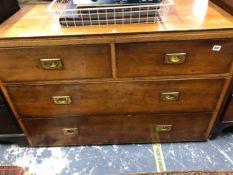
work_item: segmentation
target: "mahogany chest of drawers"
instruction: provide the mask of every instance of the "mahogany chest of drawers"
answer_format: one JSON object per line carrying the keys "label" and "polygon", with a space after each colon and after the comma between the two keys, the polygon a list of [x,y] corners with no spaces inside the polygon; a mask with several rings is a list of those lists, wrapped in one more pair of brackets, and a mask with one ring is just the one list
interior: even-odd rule
{"label": "mahogany chest of drawers", "polygon": [[[176,0],[175,4],[167,18],[166,23],[100,27],[74,28],[60,28],[57,21],[49,14],[44,13],[47,5],[30,5],[26,6],[0,27],[1,32],[0,39],[0,74],[1,86],[18,122],[24,131],[31,146],[38,146],[81,145],[104,144],[140,143],[185,141],[203,141],[211,136],[214,124],[218,121],[220,109],[232,79],[233,43],[233,17],[210,2],[205,11],[198,15],[190,9],[196,8],[194,1]],[[184,4],[186,9],[182,9]],[[217,22],[213,20],[219,18]]]}

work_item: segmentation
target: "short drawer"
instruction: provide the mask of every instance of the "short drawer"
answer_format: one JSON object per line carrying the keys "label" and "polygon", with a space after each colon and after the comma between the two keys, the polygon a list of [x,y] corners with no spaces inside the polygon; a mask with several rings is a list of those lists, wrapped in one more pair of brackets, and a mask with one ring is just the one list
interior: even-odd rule
{"label": "short drawer", "polygon": [[233,94],[232,94],[229,102],[227,106],[226,105],[226,109],[223,119],[223,121],[228,121],[226,122],[232,121],[233,123],[233,101],[232,97],[233,99]]}
{"label": "short drawer", "polygon": [[34,146],[49,146],[72,145],[110,144],[135,143],[169,142],[178,141],[201,141],[206,139],[205,136],[211,116],[209,113],[196,113],[194,114],[177,114],[161,115],[157,114],[145,115],[131,115],[99,116],[77,117],[56,118],[42,119],[24,119],[23,122],[25,127]]}
{"label": "short drawer", "polygon": [[116,48],[117,68],[119,77],[132,77],[161,76],[184,75],[212,74],[229,72],[233,57],[233,49],[232,51],[233,44],[233,40],[201,40],[199,41],[184,41],[164,42],[142,43],[135,43],[117,44]]}
{"label": "short drawer", "polygon": [[225,79],[192,79],[190,80],[180,80],[146,81],[116,82],[108,82],[67,84],[33,85],[15,85],[7,86],[8,91],[11,98],[19,115],[26,117],[34,116],[35,117],[61,116],[94,115],[120,114],[143,113],[160,113],[183,112],[210,112],[214,110],[222,89]]}
{"label": "short drawer", "polygon": [[80,46],[60,46],[42,47],[22,48],[18,48],[0,49],[0,79],[7,82],[14,81],[29,81],[52,80],[74,79],[89,78],[106,78],[111,77],[111,64],[110,49],[109,45],[84,45]]}

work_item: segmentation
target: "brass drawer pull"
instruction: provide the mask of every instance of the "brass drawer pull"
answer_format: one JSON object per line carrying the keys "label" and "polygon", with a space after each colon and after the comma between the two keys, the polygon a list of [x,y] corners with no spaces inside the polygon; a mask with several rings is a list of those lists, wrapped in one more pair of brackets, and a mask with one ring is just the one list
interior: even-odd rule
{"label": "brass drawer pull", "polygon": [[172,129],[172,125],[156,125],[155,128],[157,132],[170,132]]}
{"label": "brass drawer pull", "polygon": [[160,100],[163,101],[178,101],[179,100],[180,92],[162,92],[160,95]]}
{"label": "brass drawer pull", "polygon": [[70,96],[54,96],[52,97],[53,99],[54,104],[59,105],[66,105],[71,104],[72,101],[71,100]]}
{"label": "brass drawer pull", "polygon": [[166,54],[164,62],[166,64],[181,64],[185,63],[186,59],[186,55],[188,54],[185,53],[174,53],[170,54]]}
{"label": "brass drawer pull", "polygon": [[43,69],[48,70],[59,70],[63,69],[63,66],[62,59],[58,58],[54,58],[50,59],[40,59],[41,65]]}
{"label": "brass drawer pull", "polygon": [[78,128],[63,128],[62,130],[64,135],[70,136],[77,135],[78,135]]}

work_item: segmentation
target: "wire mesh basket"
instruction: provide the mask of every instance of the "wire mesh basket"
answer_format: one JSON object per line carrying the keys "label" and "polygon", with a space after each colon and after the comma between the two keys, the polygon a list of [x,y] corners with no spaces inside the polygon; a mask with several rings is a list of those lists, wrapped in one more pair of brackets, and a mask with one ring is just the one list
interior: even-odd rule
{"label": "wire mesh basket", "polygon": [[71,27],[90,26],[104,26],[113,25],[132,24],[149,23],[164,22],[168,12],[170,8],[173,4],[173,0],[163,0],[159,3],[143,4],[137,5],[111,6],[101,7],[97,6],[89,7],[80,7],[74,4],[72,0],[55,0],[49,5],[48,10],[49,12],[53,12],[58,18],[61,25],[68,27],[73,26]]}

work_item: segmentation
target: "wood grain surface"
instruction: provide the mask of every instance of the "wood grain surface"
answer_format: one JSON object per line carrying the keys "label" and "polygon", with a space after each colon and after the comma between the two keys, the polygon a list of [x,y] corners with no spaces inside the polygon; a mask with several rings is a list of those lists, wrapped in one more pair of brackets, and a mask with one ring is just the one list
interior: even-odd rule
{"label": "wood grain surface", "polygon": [[[138,43],[116,44],[116,57],[117,63],[118,77],[139,77],[173,75],[192,75],[216,73],[226,73],[230,71],[231,63],[233,59],[233,40],[209,40],[187,41],[160,42]],[[187,55],[184,64],[174,64],[170,65],[165,63],[165,54],[175,54],[178,53],[186,53]],[[213,47],[217,45],[221,47],[220,51],[213,51]]]}
{"label": "wood grain surface", "polygon": [[[165,142],[184,141],[198,141],[206,139],[205,134],[211,115],[211,113],[193,113],[188,114],[178,114],[160,115],[156,114],[144,115],[145,114],[137,115],[116,115],[80,117],[57,118],[37,119],[25,119],[22,121],[29,132],[29,136],[32,141],[33,146],[37,146],[82,145],[105,144],[139,143]],[[172,125],[172,130],[168,132],[156,132],[155,129],[156,125]],[[63,135],[63,128],[77,128],[78,132],[76,135]]]}
{"label": "wood grain surface", "polygon": [[[112,77],[111,64],[111,56],[110,45],[74,45],[72,46],[62,46],[40,47],[30,47],[16,48],[0,49],[0,79],[3,81],[29,81],[52,80],[79,79],[84,78],[108,78]],[[63,68],[62,70],[44,70],[41,65],[40,59],[52,59],[55,58],[59,58],[62,60]]]}
{"label": "wood grain surface", "polygon": [[[47,11],[48,4],[41,4],[27,5],[0,26],[0,84],[6,98],[17,120],[27,137],[31,145],[38,146],[78,145],[120,143],[148,143],[154,141],[151,132],[151,126],[161,124],[174,125],[173,130],[168,133],[159,133],[160,141],[173,141],[204,140],[209,137],[219,117],[219,113],[233,77],[232,57],[233,17],[227,12],[210,1],[206,0],[199,1],[195,0],[174,0],[174,6],[170,9],[165,23],[91,27],[69,28],[61,27],[57,18]],[[64,69],[51,71],[42,69],[39,60],[45,58],[62,57]],[[187,53],[186,61],[179,65],[164,65],[164,55],[168,53],[183,53]],[[79,133],[78,137],[64,137],[61,129],[77,126]],[[69,96],[72,102],[67,105],[56,105],[53,101],[53,96]],[[178,101],[161,101],[161,93],[179,93]],[[213,51],[213,45],[222,46],[218,52]]]}
{"label": "wood grain surface", "polygon": [[[47,117],[85,115],[102,115],[119,114],[142,113],[163,113],[186,112],[210,112],[214,110],[219,97],[220,96],[225,79],[201,79],[192,80],[165,80],[157,81],[111,82],[75,84],[37,85],[23,85],[7,86],[8,91],[17,111],[21,117]],[[178,101],[161,101],[160,97],[162,92],[179,92],[180,96]],[[52,98],[54,96],[70,96],[72,102],[67,105],[55,105]]]}
{"label": "wood grain surface", "polygon": [[232,29],[233,25],[233,17],[215,4],[206,0],[199,1],[191,0],[174,0],[174,5],[169,12],[165,23],[147,24],[123,25],[116,26],[96,27],[82,27],[76,28],[72,27],[70,28],[60,27],[59,23],[58,18],[47,11],[46,8],[49,6],[45,4],[28,5],[24,7],[10,19],[4,23],[0,27],[0,38],[25,37],[55,36],[83,35],[110,34],[114,35],[118,33],[144,33],[174,31],[200,30],[227,29]]}

